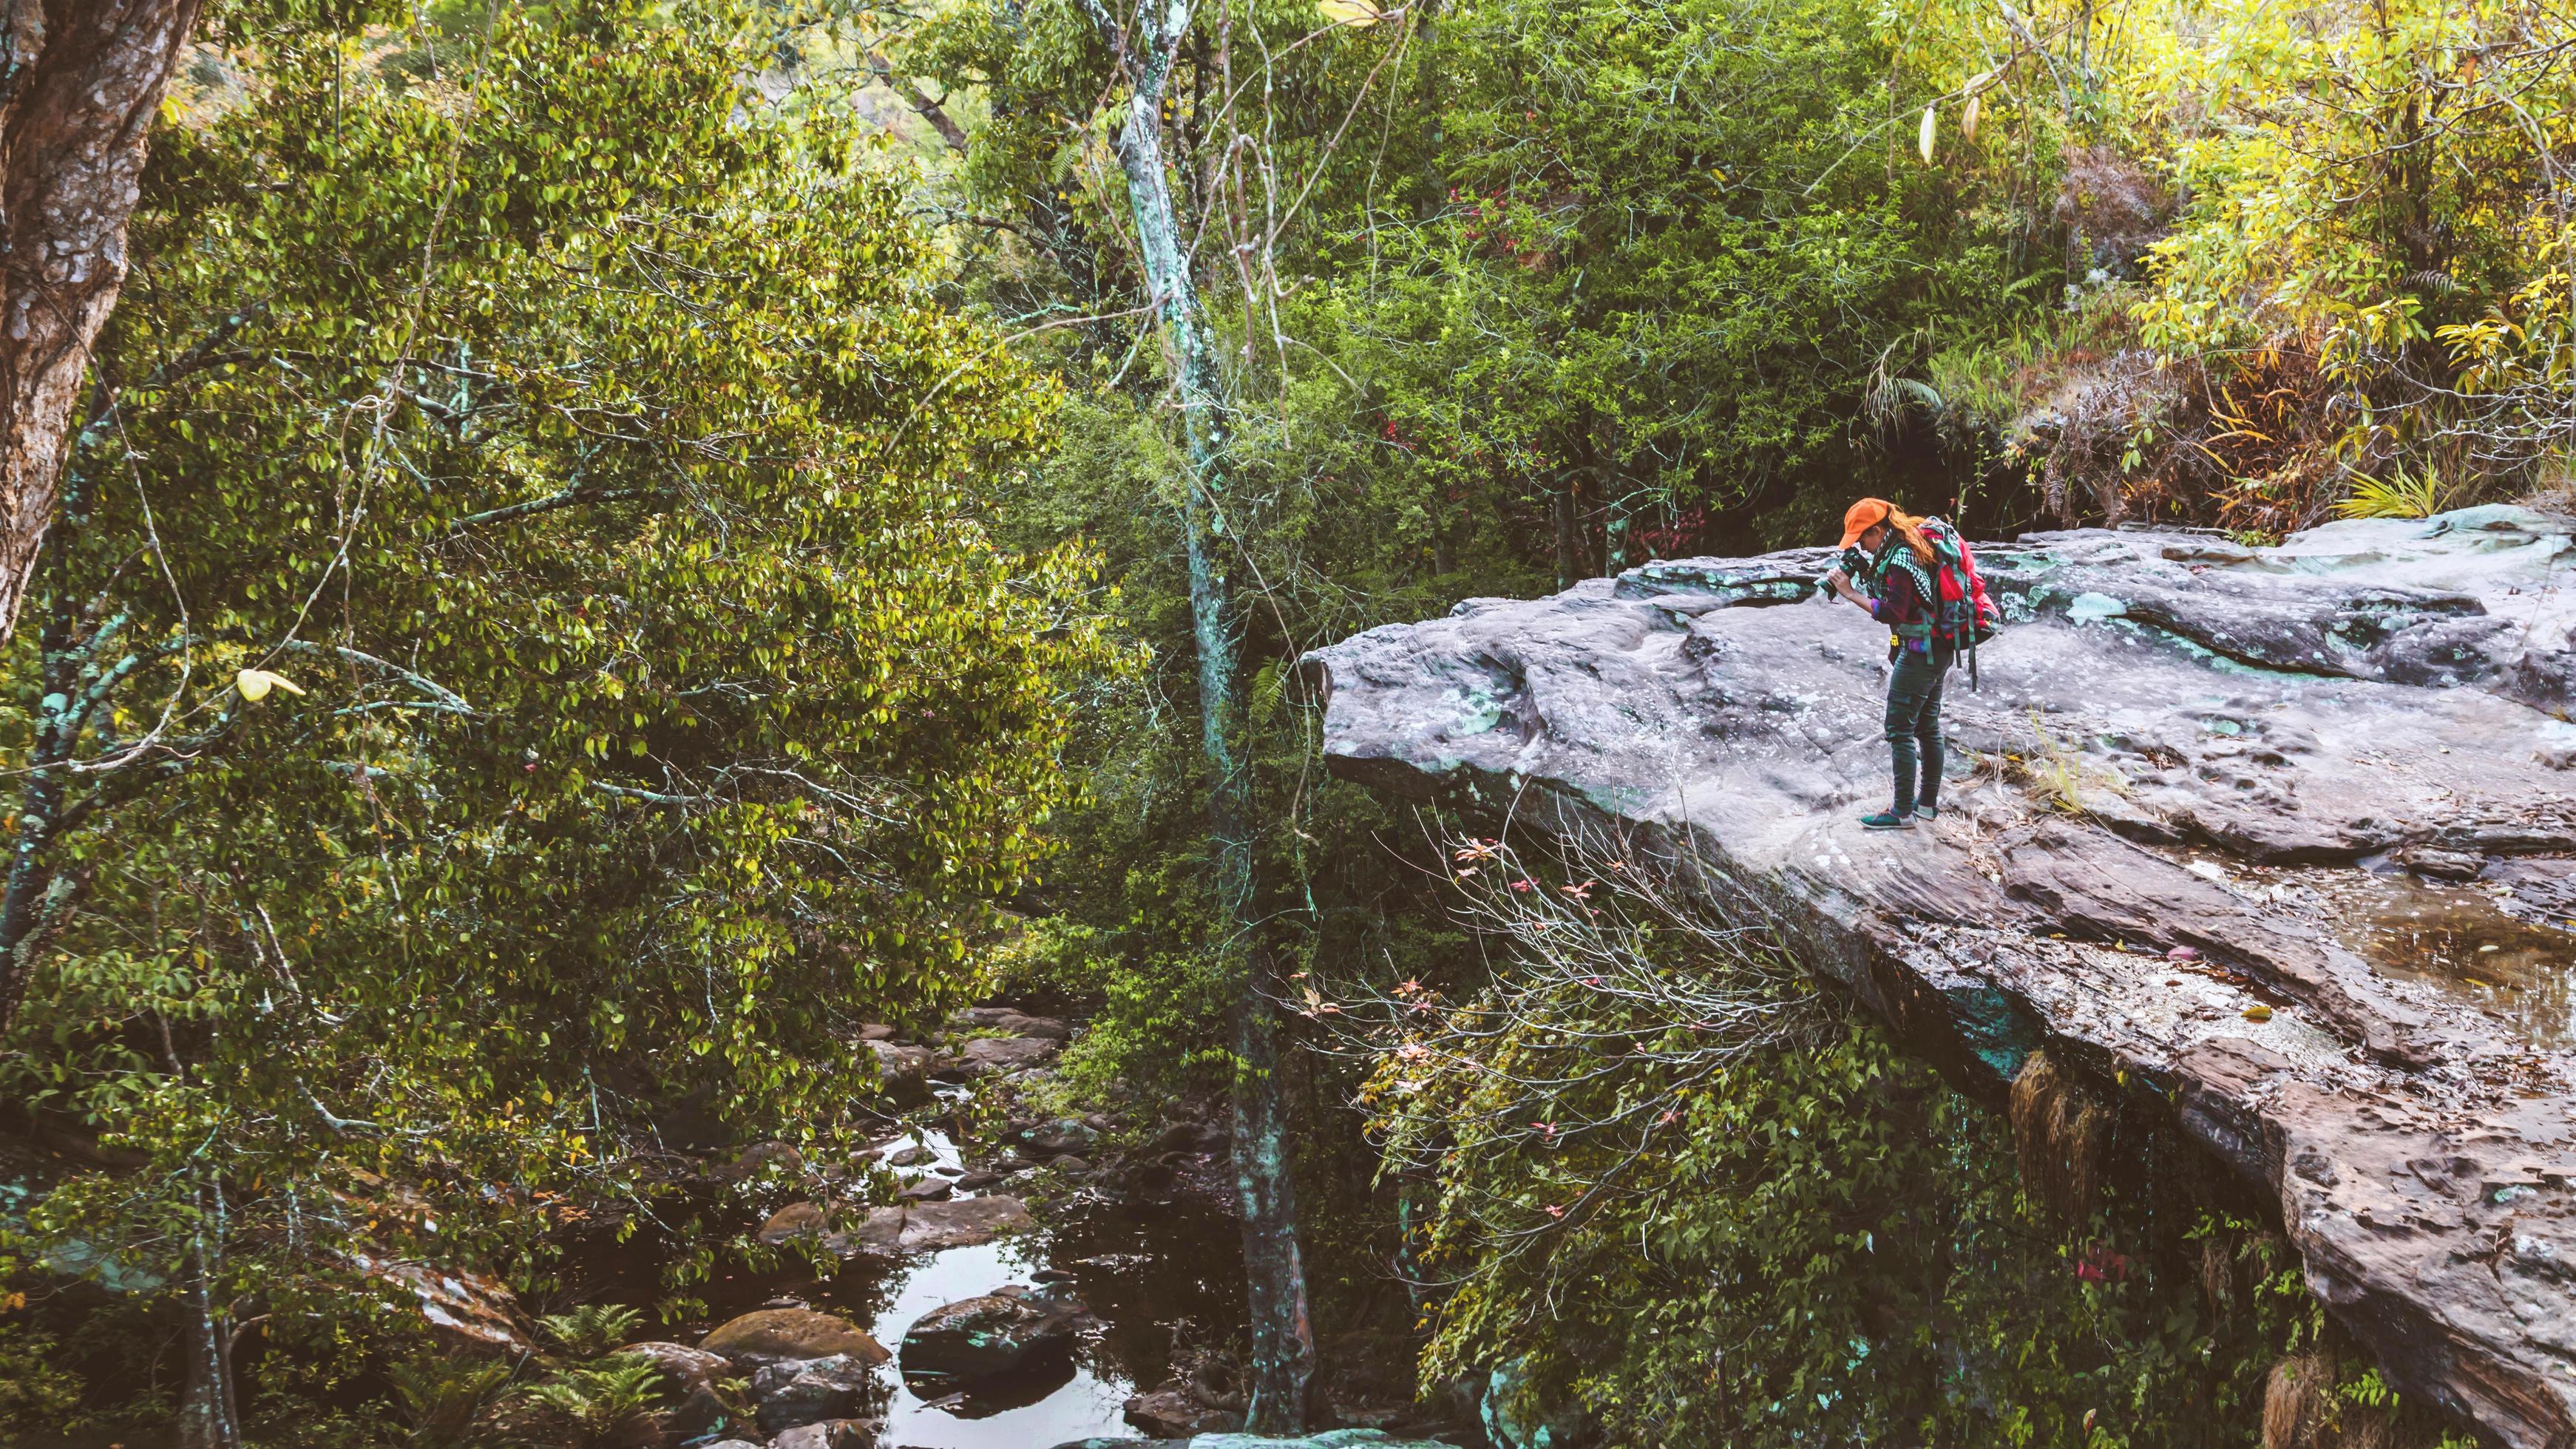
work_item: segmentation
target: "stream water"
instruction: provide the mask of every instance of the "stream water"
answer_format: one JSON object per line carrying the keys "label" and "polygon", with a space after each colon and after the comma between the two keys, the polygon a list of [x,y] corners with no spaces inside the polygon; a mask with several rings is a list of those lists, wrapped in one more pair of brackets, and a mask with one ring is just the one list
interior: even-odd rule
{"label": "stream water", "polygon": [[[898,1258],[861,1254],[820,1279],[802,1272],[720,1275],[708,1292],[710,1315],[683,1338],[751,1309],[790,1300],[840,1314],[861,1325],[898,1357],[876,1371],[885,1424],[877,1442],[887,1449],[1039,1449],[1092,1436],[1132,1437],[1121,1410],[1131,1394],[1160,1384],[1172,1371],[1175,1342],[1223,1339],[1245,1320],[1239,1228],[1215,1203],[1183,1191],[1158,1199],[1114,1198],[1086,1188],[1031,1207],[1041,1229],[999,1241]],[[899,1354],[903,1334],[926,1313],[947,1304],[1042,1279],[1058,1283],[1088,1306],[1098,1323],[1079,1337],[1071,1358],[1013,1379],[979,1385],[973,1394],[925,1398],[902,1381]],[[957,1146],[943,1129],[924,1128],[878,1150],[881,1157],[919,1146],[930,1155],[901,1170],[922,1175],[962,1167]]]}

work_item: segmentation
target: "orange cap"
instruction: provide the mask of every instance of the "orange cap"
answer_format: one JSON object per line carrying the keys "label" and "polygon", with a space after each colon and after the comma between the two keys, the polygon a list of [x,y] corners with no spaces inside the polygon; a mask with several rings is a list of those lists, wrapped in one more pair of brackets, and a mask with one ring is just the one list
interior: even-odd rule
{"label": "orange cap", "polygon": [[1847,549],[1855,545],[1863,533],[1872,527],[1887,522],[1893,511],[1893,505],[1884,499],[1865,498],[1850,505],[1844,517],[1844,534],[1839,547]]}

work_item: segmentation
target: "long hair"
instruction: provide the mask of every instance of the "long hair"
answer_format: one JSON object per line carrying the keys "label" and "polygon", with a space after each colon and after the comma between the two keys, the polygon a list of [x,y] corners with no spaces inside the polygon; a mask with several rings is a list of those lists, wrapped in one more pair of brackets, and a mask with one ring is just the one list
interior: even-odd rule
{"label": "long hair", "polygon": [[1906,514],[1890,503],[1887,510],[1886,523],[1897,530],[1905,539],[1919,561],[1928,566],[1935,562],[1936,555],[1933,547],[1922,531],[1922,526],[1927,520],[1923,517]]}

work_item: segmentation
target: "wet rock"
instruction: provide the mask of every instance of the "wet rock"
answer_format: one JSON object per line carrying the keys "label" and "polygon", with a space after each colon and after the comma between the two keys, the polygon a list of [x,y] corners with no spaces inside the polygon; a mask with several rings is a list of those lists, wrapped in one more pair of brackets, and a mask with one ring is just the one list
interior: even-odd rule
{"label": "wet rock", "polygon": [[1072,1119],[1063,1119],[1051,1122],[1036,1122],[1018,1125],[1006,1135],[1006,1141],[1020,1148],[1031,1158],[1042,1159],[1078,1154],[1090,1150],[1096,1138],[1094,1131],[1085,1123]]}
{"label": "wet rock", "polygon": [[927,1048],[879,1040],[864,1042],[875,1060],[883,1088],[895,1103],[909,1105],[928,1101],[931,1096],[930,1083],[941,1059]]}
{"label": "wet rock", "polygon": [[1228,1434],[1243,1428],[1244,1416],[1241,1412],[1207,1407],[1178,1385],[1168,1384],[1153,1391],[1131,1397],[1122,1406],[1124,1421],[1148,1434],[1162,1438],[1187,1439],[1200,1434]]}
{"label": "wet rock", "polygon": [[763,1449],[762,1445],[753,1441],[734,1438],[729,1438],[701,1446],[701,1449]]}
{"label": "wet rock", "polygon": [[1440,620],[1380,627],[1305,656],[1303,678],[1325,700],[1324,751],[1335,773],[1396,794],[1451,803],[1567,837],[1622,831],[1648,856],[1705,863],[1697,884],[1723,911],[1770,919],[1813,972],[1835,980],[1928,1055],[2000,1092],[2038,1048],[2094,1076],[2148,1083],[2175,1123],[2278,1203],[2309,1286],[2405,1394],[2432,1401],[2510,1446],[2576,1443],[2576,1389],[2562,1368],[2576,1321],[2576,1278],[2518,1267],[2517,1240],[2576,1258],[2576,1052],[2513,1038],[2463,997],[2381,975],[2340,941],[2325,907],[2262,877],[2261,867],[2334,868],[2422,847],[2492,862],[2576,857],[2575,729],[2563,719],[2572,612],[2549,583],[2576,559],[2568,521],[2497,506],[2415,521],[2347,520],[2257,550],[2179,534],[2079,529],[1978,549],[2009,626],[1978,654],[1979,688],[1955,674],[1944,712],[1955,770],[1990,762],[2014,778],[1955,782],[1932,829],[1865,836],[1856,817],[1883,804],[1885,635],[1847,606],[1813,597],[1830,550],[1654,563],[1541,600],[1469,599]]}
{"label": "wet rock", "polygon": [[870,1383],[869,1365],[883,1359],[863,1360],[845,1353],[817,1359],[779,1361],[760,1368],[752,1377],[750,1391],[756,1405],[756,1418],[763,1432],[774,1436],[789,1428],[847,1417],[863,1403]]}
{"label": "wet rock", "polygon": [[908,1203],[922,1203],[948,1199],[954,1191],[953,1183],[936,1177],[916,1181],[903,1188],[898,1194],[899,1198]]}
{"label": "wet rock", "polygon": [[932,1160],[935,1154],[926,1146],[914,1145],[901,1148],[887,1155],[884,1160],[889,1165],[895,1167],[911,1166]]}
{"label": "wet rock", "polygon": [[1001,1031],[1009,1036],[1043,1038],[1061,1042],[1069,1039],[1069,1028],[1060,1020],[1029,1015],[1008,1007],[976,1007],[961,1011],[951,1018],[951,1024],[961,1028]]}
{"label": "wet rock", "polygon": [[995,1292],[945,1305],[926,1314],[909,1329],[901,1342],[898,1361],[905,1380],[924,1398],[1030,1368],[1041,1361],[1068,1356],[1073,1345],[1080,1305],[1039,1294],[1017,1284]]}
{"label": "wet rock", "polygon": [[892,1356],[884,1347],[848,1320],[808,1308],[764,1308],[738,1316],[708,1333],[698,1347],[743,1367],[782,1360],[809,1360],[842,1354],[869,1364],[885,1363]]}
{"label": "wet rock", "polygon": [[897,1028],[889,1024],[877,1023],[863,1024],[858,1035],[863,1042],[893,1042],[899,1035]]}
{"label": "wet rock", "polygon": [[805,1161],[796,1147],[782,1141],[765,1141],[746,1148],[714,1176],[721,1181],[742,1181],[771,1173],[791,1175],[802,1171]]}
{"label": "wet rock", "polygon": [[755,1235],[759,1242],[773,1246],[780,1245],[798,1238],[822,1236],[828,1225],[827,1213],[820,1205],[810,1202],[796,1202],[783,1207],[766,1219]]}
{"label": "wet rock", "polygon": [[2396,859],[2419,875],[2432,879],[2451,881],[2466,881],[2476,879],[2485,867],[2485,858],[2477,853],[2428,847],[2417,847],[2399,853]]}
{"label": "wet rock", "polygon": [[1081,1175],[1089,1172],[1091,1168],[1090,1162],[1082,1157],[1069,1155],[1054,1159],[1046,1164],[1054,1170],[1071,1175]]}
{"label": "wet rock", "polygon": [[876,1449],[878,1438],[877,1426],[867,1421],[856,1419],[834,1419],[790,1428],[770,1441],[769,1449]]}
{"label": "wet rock", "polygon": [[1010,1037],[1002,1038],[976,1038],[962,1043],[954,1053],[933,1066],[931,1074],[943,1080],[968,1081],[1003,1075],[1039,1065],[1053,1058],[1061,1048],[1061,1042],[1037,1037]]}
{"label": "wet rock", "polygon": [[954,1190],[961,1192],[981,1192],[998,1185],[1002,1179],[1000,1173],[984,1170],[971,1170],[963,1173],[953,1181]]}
{"label": "wet rock", "polygon": [[884,1207],[872,1210],[849,1244],[854,1248],[885,1253],[929,1252],[984,1243],[1004,1234],[1029,1230],[1035,1224],[1021,1200],[1004,1194],[946,1201]]}

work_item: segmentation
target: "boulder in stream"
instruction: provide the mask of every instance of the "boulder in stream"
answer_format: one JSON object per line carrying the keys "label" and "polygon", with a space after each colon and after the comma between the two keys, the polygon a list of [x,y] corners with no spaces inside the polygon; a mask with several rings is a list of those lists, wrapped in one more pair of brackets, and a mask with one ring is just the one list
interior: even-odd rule
{"label": "boulder in stream", "polygon": [[1020,1199],[1003,1194],[872,1209],[857,1232],[839,1239],[845,1248],[886,1253],[929,1252],[984,1243],[1002,1235],[1031,1229],[1035,1222]]}
{"label": "boulder in stream", "polygon": [[812,1202],[795,1202],[781,1208],[767,1219],[756,1232],[757,1241],[774,1247],[802,1237],[821,1236],[827,1227],[827,1215],[821,1206]]}
{"label": "boulder in stream", "polygon": [[864,1360],[845,1353],[812,1360],[782,1360],[763,1367],[752,1376],[751,1385],[758,1423],[764,1432],[775,1435],[793,1427],[848,1417],[864,1403],[870,1384],[870,1365],[883,1360]]}
{"label": "boulder in stream", "polygon": [[898,1363],[905,1379],[923,1398],[1017,1372],[1066,1356],[1073,1346],[1081,1305],[1013,1284],[987,1294],[944,1305],[919,1318],[901,1340]]}
{"label": "boulder in stream", "polygon": [[755,1366],[781,1360],[814,1360],[844,1354],[868,1364],[886,1363],[892,1355],[872,1337],[844,1318],[805,1307],[759,1309],[739,1316],[714,1329],[701,1340],[700,1348],[742,1366]]}
{"label": "boulder in stream", "polygon": [[1008,1074],[1041,1064],[1053,1058],[1062,1047],[1059,1041],[1038,1037],[975,1038],[961,1044],[953,1056],[941,1059],[932,1069],[932,1075],[945,1081],[969,1081]]}
{"label": "boulder in stream", "polygon": [[2576,523],[2500,504],[2415,520],[2344,520],[2259,548],[2187,531],[2076,529],[1976,547],[2008,626],[1950,681],[1944,715],[1953,772],[1938,822],[1865,833],[1857,817],[1887,805],[1886,630],[1814,591],[1833,550],[1653,562],[1540,600],[1466,599],[1442,619],[1382,626],[1304,656],[1300,678],[1325,701],[1323,753],[1338,776],[1669,867],[1723,915],[1768,922],[1799,958],[1993,1101],[2041,1050],[2176,1125],[2275,1202],[2311,1292],[2376,1358],[2392,1387],[2462,1418],[2491,1443],[2554,1449],[2576,1436],[2576,1047],[2485,1011],[2460,988],[2376,968],[2329,902],[2368,885],[2360,863],[2429,847],[2417,869],[2510,887],[2500,867],[2576,860],[2576,589]]}
{"label": "boulder in stream", "polygon": [[975,1007],[965,1009],[951,1018],[951,1024],[961,1028],[999,1031],[1009,1036],[1043,1038],[1061,1042],[1069,1039],[1069,1029],[1062,1020],[1030,1015],[1009,1007]]}
{"label": "boulder in stream", "polygon": [[1193,1435],[1241,1430],[1246,1419],[1243,1412],[1206,1406],[1177,1383],[1168,1383],[1160,1388],[1128,1398],[1122,1408],[1126,1422],[1150,1435],[1172,1439],[1183,1439]]}
{"label": "boulder in stream", "polygon": [[1097,1134],[1087,1124],[1071,1118],[1052,1121],[1023,1123],[1015,1126],[1005,1136],[1006,1141],[1025,1150],[1029,1156],[1040,1160],[1084,1153],[1093,1147]]}
{"label": "boulder in stream", "polygon": [[924,1047],[883,1040],[868,1040],[863,1043],[875,1059],[881,1084],[890,1098],[898,1104],[909,1105],[928,1101],[931,1095],[930,1082],[934,1067],[943,1060]]}

